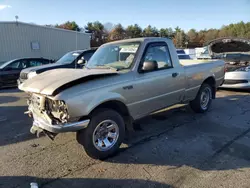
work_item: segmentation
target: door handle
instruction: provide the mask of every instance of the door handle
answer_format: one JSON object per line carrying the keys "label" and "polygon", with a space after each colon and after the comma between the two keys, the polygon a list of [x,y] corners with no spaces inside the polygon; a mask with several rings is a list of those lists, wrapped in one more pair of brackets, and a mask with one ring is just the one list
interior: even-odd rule
{"label": "door handle", "polygon": [[172,77],[176,77],[180,74],[177,73],[172,73]]}

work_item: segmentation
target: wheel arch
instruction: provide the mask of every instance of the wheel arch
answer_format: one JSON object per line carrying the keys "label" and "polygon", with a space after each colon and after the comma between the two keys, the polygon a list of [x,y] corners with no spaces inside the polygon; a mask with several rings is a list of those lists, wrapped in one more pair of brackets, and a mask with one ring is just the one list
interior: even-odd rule
{"label": "wheel arch", "polygon": [[212,98],[215,99],[216,91],[216,82],[214,77],[212,76],[211,76],[207,78],[203,81],[202,85],[203,84],[205,83],[211,86],[212,90]]}
{"label": "wheel arch", "polygon": [[123,118],[126,126],[127,131],[128,130],[132,130],[133,128],[133,119],[129,112],[129,111],[126,105],[121,101],[114,99],[113,100],[109,100],[102,103],[96,106],[92,109],[90,113],[90,118],[94,111],[101,108],[106,108],[111,109],[118,112]]}

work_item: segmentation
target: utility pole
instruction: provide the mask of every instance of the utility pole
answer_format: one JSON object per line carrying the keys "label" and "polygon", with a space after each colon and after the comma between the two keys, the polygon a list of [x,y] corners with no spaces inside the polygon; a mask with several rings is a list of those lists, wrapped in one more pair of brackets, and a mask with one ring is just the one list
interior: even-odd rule
{"label": "utility pole", "polygon": [[16,15],[15,17],[16,21],[16,25],[18,25],[18,18],[20,18]]}
{"label": "utility pole", "polygon": [[[78,48],[78,43],[77,38],[78,40],[77,35],[77,27],[75,31],[76,33],[76,51]],[[79,58],[76,58],[75,61],[75,70],[77,67],[77,59]]]}

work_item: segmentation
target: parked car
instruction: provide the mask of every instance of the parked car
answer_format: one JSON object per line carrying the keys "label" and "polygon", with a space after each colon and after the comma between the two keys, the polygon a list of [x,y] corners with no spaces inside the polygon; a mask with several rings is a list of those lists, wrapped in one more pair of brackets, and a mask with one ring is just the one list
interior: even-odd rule
{"label": "parked car", "polygon": [[208,45],[208,51],[209,53],[213,58],[222,59],[232,65],[243,65],[247,66],[250,62],[250,41],[249,39],[230,37],[224,37],[222,38],[218,38],[209,42]]}
{"label": "parked car", "polygon": [[21,70],[26,68],[39,66],[42,65],[49,64],[53,62],[53,60],[51,60],[43,58],[22,58],[20,59],[16,59],[2,63],[0,66],[0,88],[3,87],[16,86],[17,84],[17,80],[19,77]]}
{"label": "parked car", "polygon": [[191,59],[191,57],[189,55],[185,54],[178,54],[178,58],[181,60],[185,60],[183,59],[187,60],[185,59]]}
{"label": "parked car", "polygon": [[[34,118],[33,125],[30,131],[34,134],[38,134],[44,132],[50,137],[54,138],[56,134],[64,132],[77,132],[76,137],[77,141],[84,147],[88,155],[94,158],[103,159],[112,155],[117,151],[124,138],[126,131],[131,130],[133,121],[141,118],[166,107],[181,103],[190,103],[191,108],[198,113],[205,113],[209,108],[212,101],[215,97],[216,89],[224,81],[224,61],[220,60],[203,61],[199,65],[199,61],[191,60],[181,65],[178,58],[174,45],[170,39],[162,38],[139,38],[113,42],[102,45],[95,53],[87,64],[84,69],[61,69],[48,71],[33,78],[28,80],[19,86],[19,89],[29,93],[30,97],[28,101],[29,107],[26,113]],[[120,51],[129,53],[126,59],[120,60]]]}
{"label": "parked car", "polygon": [[181,54],[186,54],[184,50],[185,49],[176,49],[178,55]]}
{"label": "parked car", "polygon": [[224,84],[219,87],[221,88],[227,88],[244,89],[250,89],[250,66],[246,66],[248,67],[244,67],[238,68],[235,70],[230,71],[225,73],[225,78],[223,83]]}
{"label": "parked car", "polygon": [[46,65],[38,67],[34,67],[26,69],[25,69],[20,73],[20,77],[18,80],[18,84],[20,84],[24,82],[24,81],[41,73],[49,70],[63,68],[81,68],[84,66],[85,62],[87,62],[94,53],[96,50],[96,48],[91,48],[93,49],[84,50],[80,50],[69,52],[67,53],[63,56],[55,63],[50,65]]}

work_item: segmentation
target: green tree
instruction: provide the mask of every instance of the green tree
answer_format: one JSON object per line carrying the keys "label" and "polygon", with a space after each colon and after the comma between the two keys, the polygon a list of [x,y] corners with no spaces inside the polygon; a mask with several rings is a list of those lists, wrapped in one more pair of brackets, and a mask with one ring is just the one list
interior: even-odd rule
{"label": "green tree", "polygon": [[92,46],[98,46],[102,44],[106,41],[106,37],[107,35],[104,29],[104,28],[103,24],[98,21],[94,21],[96,22],[88,22],[86,26],[85,25],[85,29],[86,31],[84,32],[91,33],[91,42]]}
{"label": "green tree", "polygon": [[143,36],[146,37],[158,37],[159,35],[159,33],[156,27],[151,27],[153,26],[149,25],[143,30]]}
{"label": "green tree", "polygon": [[206,43],[207,42],[208,42],[217,38],[218,38],[219,34],[219,30],[215,29],[211,29],[207,30],[207,32],[205,34],[205,39],[204,37]]}
{"label": "green tree", "polygon": [[180,27],[178,25],[175,29],[175,32],[174,33],[176,34],[182,31]]}
{"label": "green tree", "polygon": [[117,24],[114,28],[109,34],[108,39],[110,41],[125,39],[126,37],[126,32],[121,24]]}
{"label": "green tree", "polygon": [[187,35],[189,42],[193,43],[197,42],[198,34],[195,29],[190,29],[187,34]]}
{"label": "green tree", "polygon": [[186,44],[185,44],[187,41],[187,37],[184,31],[182,29],[181,31],[177,32],[175,36],[175,43],[177,48],[181,48],[185,47]]}
{"label": "green tree", "polygon": [[159,36],[162,37],[169,37],[169,32],[167,28],[166,29],[162,28],[159,30]]}
{"label": "green tree", "polygon": [[126,33],[129,38],[134,38],[141,37],[142,35],[142,31],[141,27],[138,26],[138,24],[133,24],[135,25],[129,25],[126,29]]}
{"label": "green tree", "polygon": [[57,24],[56,23],[55,27],[64,29],[76,31],[80,31],[80,27],[76,23],[75,21],[68,21],[64,23],[59,25]]}

